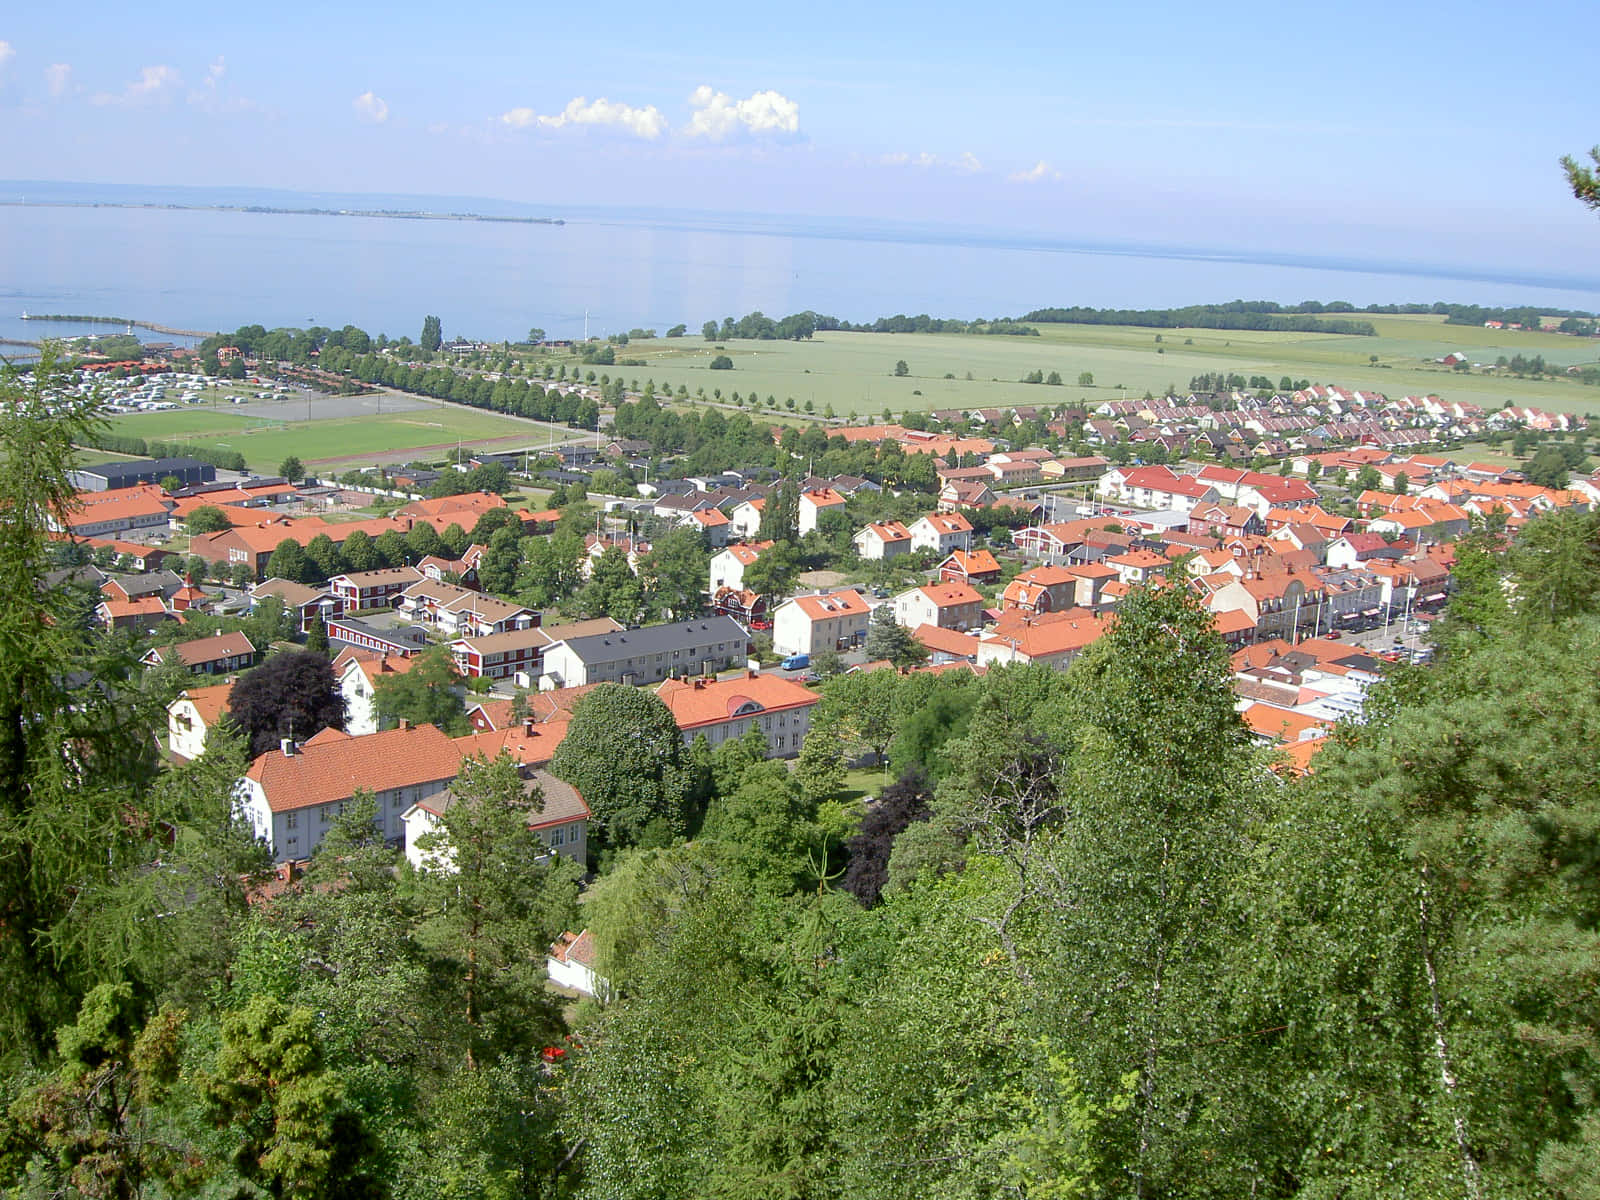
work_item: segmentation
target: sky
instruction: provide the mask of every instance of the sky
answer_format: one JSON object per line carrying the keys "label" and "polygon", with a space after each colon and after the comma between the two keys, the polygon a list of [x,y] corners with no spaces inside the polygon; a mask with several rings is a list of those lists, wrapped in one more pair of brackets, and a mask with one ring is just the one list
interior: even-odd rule
{"label": "sky", "polygon": [[1594,0],[1553,0],[1533,7],[1407,0],[1322,6],[1275,3],[969,3],[815,2],[798,8],[612,3],[607,5],[353,3],[253,6],[88,0],[63,11],[32,3],[0,13],[0,174],[17,179],[497,197],[545,206],[613,205],[903,220],[1082,240],[1451,264],[1468,262],[1593,273],[1600,260],[1600,223],[1567,194],[1556,160],[1600,141],[1587,55],[1600,23]]}

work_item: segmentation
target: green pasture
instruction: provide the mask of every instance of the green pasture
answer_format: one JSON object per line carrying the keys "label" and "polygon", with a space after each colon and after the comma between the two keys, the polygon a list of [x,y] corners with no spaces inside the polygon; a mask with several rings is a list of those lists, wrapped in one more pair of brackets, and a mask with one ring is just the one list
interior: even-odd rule
{"label": "green pasture", "polygon": [[239,451],[253,470],[270,473],[289,454],[298,455],[307,467],[348,462],[372,455],[417,450],[420,457],[436,457],[458,441],[475,448],[538,445],[545,440],[540,429],[515,419],[454,405],[442,405],[421,411],[288,422],[264,420],[241,414],[193,409],[124,415],[112,419],[115,432],[152,439],[184,442]]}
{"label": "green pasture", "polygon": [[[616,368],[627,378],[653,378],[659,387],[733,391],[813,402],[819,414],[830,403],[838,415],[879,415],[884,410],[993,407],[1016,404],[1087,403],[1187,386],[1192,376],[1209,372],[1303,379],[1400,395],[1430,392],[1491,408],[1510,402],[1577,412],[1600,411],[1600,392],[1566,380],[1530,380],[1450,370],[1433,361],[1457,349],[1474,362],[1493,363],[1498,356],[1540,355],[1557,367],[1596,363],[1600,350],[1594,341],[1560,335],[1445,325],[1439,316],[1362,316],[1377,327],[1378,337],[1211,330],[1170,330],[1088,325],[1042,325],[1040,338],[937,334],[820,333],[809,342],[737,341],[713,344],[696,337],[631,342],[623,354],[645,359],[648,366]],[[1061,373],[1061,387],[1021,384],[1021,377],[1034,370]],[[718,353],[731,357],[734,370],[712,371],[709,364]],[[1078,387],[1077,378],[1085,370],[1094,376],[1094,387]],[[893,374],[897,360],[906,360],[910,374],[897,378]]]}

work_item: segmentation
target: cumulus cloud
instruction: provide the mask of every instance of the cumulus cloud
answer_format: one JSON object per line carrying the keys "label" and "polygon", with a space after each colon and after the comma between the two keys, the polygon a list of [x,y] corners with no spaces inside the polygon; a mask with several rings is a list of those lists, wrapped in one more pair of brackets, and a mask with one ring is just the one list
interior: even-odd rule
{"label": "cumulus cloud", "polygon": [[389,116],[389,106],[384,100],[369,90],[356,97],[352,102],[352,106],[359,119],[366,123],[379,124],[386,122]]}
{"label": "cumulus cloud", "polygon": [[177,69],[168,65],[155,65],[142,68],[139,78],[130,83],[121,94],[99,93],[92,98],[93,104],[135,106],[163,100],[182,86],[182,77]]}
{"label": "cumulus cloud", "polygon": [[693,110],[687,132],[691,136],[723,140],[734,134],[748,134],[770,136],[796,136],[799,130],[798,104],[774,90],[758,91],[746,99],[736,100],[703,84],[692,93],[690,101]]}
{"label": "cumulus cloud", "polygon": [[219,55],[209,66],[203,83],[206,87],[214,89],[226,73],[225,57]]}
{"label": "cumulus cloud", "polygon": [[54,63],[45,68],[44,74],[47,88],[51,96],[57,98],[64,96],[70,90],[72,81],[72,67],[65,63]]}
{"label": "cumulus cloud", "polygon": [[1046,161],[1040,159],[1033,167],[1010,174],[1007,178],[1014,182],[1028,183],[1049,180],[1058,180],[1062,178],[1061,172],[1050,167]]}
{"label": "cumulus cloud", "polygon": [[661,111],[654,106],[637,107],[602,97],[591,102],[584,96],[572,99],[558,115],[542,115],[527,107],[513,108],[499,117],[501,124],[518,129],[531,127],[558,128],[569,126],[608,126],[620,128],[646,140],[658,139],[666,130],[668,123]]}

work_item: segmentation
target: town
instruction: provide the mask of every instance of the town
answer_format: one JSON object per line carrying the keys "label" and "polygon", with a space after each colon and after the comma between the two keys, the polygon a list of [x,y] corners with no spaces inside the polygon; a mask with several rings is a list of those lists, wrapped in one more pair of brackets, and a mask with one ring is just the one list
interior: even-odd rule
{"label": "town", "polygon": [[[709,474],[672,474],[681,446],[648,434],[661,409],[650,386],[607,407],[598,424],[647,436],[600,436],[536,452],[464,453],[458,462],[347,472],[342,481],[249,477],[185,457],[80,467],[77,508],[57,532],[70,567],[99,588],[98,623],[140,639],[151,667],[178,661],[198,679],[172,700],[166,749],[181,760],[201,753],[207,732],[228,712],[231,682],[278,650],[313,637],[327,647],[345,712],[336,741],[306,729],[257,759],[244,785],[255,827],[287,870],[312,855],[330,812],[350,799],[297,783],[334,771],[353,790],[376,762],[409,770],[375,790],[412,799],[385,818],[384,834],[413,857],[425,803],[493,733],[527,775],[543,779],[581,696],[603,681],[651,689],[671,707],[687,746],[703,735],[713,748],[760,727],[770,758],[797,758],[822,691],[835,676],[874,670],[984,672],[999,665],[1040,664],[1062,671],[1104,635],[1122,599],[1141,586],[1193,591],[1233,654],[1239,712],[1260,743],[1280,748],[1286,769],[1305,771],[1340,719],[1360,719],[1363,697],[1391,662],[1428,659],[1426,631],[1448,604],[1458,541],[1473,534],[1507,541],[1539,514],[1600,504],[1600,477],[1567,476],[1588,434],[1581,417],[1510,406],[1487,414],[1474,405],[1310,384],[1287,393],[1261,388],[1106,401],[1088,409],[945,410],[860,425],[773,426],[768,451]],[[399,721],[415,746],[418,726],[377,703],[383,687],[429,654],[440,656],[466,734],[428,733],[428,754],[395,756],[384,748]],[[1553,480],[1439,451],[1454,440],[1516,436],[1520,447],[1568,448]],[[550,844],[582,864],[586,845],[582,797],[574,794]],[[559,489],[560,507],[529,507],[521,484]],[[245,630],[268,609],[284,637],[252,640]],[[859,473],[816,474],[807,468],[840,462]],[[140,393],[160,405],[160,373]]]}
{"label": "town", "polygon": [[[170,365],[42,364],[3,418],[64,455],[61,479],[20,562],[52,616],[31,626],[64,648],[10,701],[28,735],[129,783],[105,789],[105,838],[130,865],[108,897],[160,913],[192,946],[176,995],[204,1005],[226,971],[250,1000],[222,1000],[229,1047],[248,1034],[336,1044],[340,1070],[458,1079],[514,1070],[497,1089],[553,1129],[557,1109],[602,1139],[582,1170],[603,1182],[620,1135],[597,1108],[631,1093],[587,1082],[638,1063],[641,1021],[671,1020],[707,1039],[689,994],[713,957],[761,996],[750,1036],[851,1037],[875,1061],[884,1035],[871,999],[946,969],[926,938],[908,937],[894,970],[869,983],[848,924],[923,911],[987,986],[1029,988],[1039,973],[1113,1003],[1124,971],[1061,978],[1055,964],[1096,943],[1130,944],[1117,887],[1085,907],[1033,864],[1112,882],[1136,852],[1143,877],[1183,884],[1160,907],[1185,928],[1181,972],[1208,978],[1215,905],[1251,896],[1252,831],[1271,821],[1279,874],[1309,869],[1299,828],[1367,819],[1396,758],[1432,752],[1441,681],[1492,662],[1521,634],[1575,671],[1587,660],[1554,646],[1600,599],[1591,541],[1600,489],[1583,417],[1510,404],[1497,409],[1317,384],[1232,386],[1147,399],[789,419],[614,377],[557,379],[583,347],[540,348],[517,380],[486,380],[477,345],[443,368],[417,360],[439,418],[480,405],[528,407],[535,429],[521,444],[403,451],[313,469],[325,430],[415,401],[393,384],[351,386],[239,351],[186,378]],[[305,413],[262,434],[286,454],[274,475],[255,473],[235,447],[139,437],[140,424],[234,401],[244,410]],[[785,1015],[787,966],[764,966],[766,921],[838,922],[822,952],[802,929],[783,935],[814,969],[840,1018]],[[959,1022],[890,1035],[894,1053],[938,1071],[984,1034]],[[432,1011],[426,1066],[378,1066],[421,1010]],[[275,954],[289,955],[318,1011],[273,1000]],[[469,1142],[499,1156],[511,1142],[439,1126],[425,1134],[440,1153]],[[1480,685],[1525,708],[1523,674],[1496,668]],[[689,911],[721,945],[709,951],[668,931]],[[571,1152],[559,1138],[518,1153],[552,1171]],[[841,1171],[876,1169],[877,1153],[840,1150]],[[873,1099],[855,1122],[871,1130],[892,1110]],[[1006,1030],[1032,1019],[1024,1005],[996,1010]],[[39,490],[29,467],[11,466],[19,496]],[[96,425],[109,394],[119,426]],[[1499,730],[1501,708],[1470,708]]]}

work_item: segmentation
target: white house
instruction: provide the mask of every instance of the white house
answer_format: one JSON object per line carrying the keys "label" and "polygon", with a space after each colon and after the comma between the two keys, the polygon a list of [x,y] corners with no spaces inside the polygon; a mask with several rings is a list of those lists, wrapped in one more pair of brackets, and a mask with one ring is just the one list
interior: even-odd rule
{"label": "white house", "polygon": [[791,758],[799,753],[810,724],[811,711],[821,700],[820,694],[784,676],[747,671],[744,676],[723,680],[701,678],[663,681],[655,693],[672,711],[687,746],[703,734],[712,748],[745,735],[752,729],[759,729],[766,741],[768,758]]}
{"label": "white house", "polygon": [[847,501],[846,497],[831,488],[825,488],[799,493],[797,531],[802,535],[818,528],[818,520],[822,513],[831,510],[843,511]]}
{"label": "white house", "polygon": [[610,998],[611,990],[608,981],[595,973],[595,948],[592,936],[586,928],[579,935],[566,930],[549,949],[546,965],[548,979],[556,985],[604,1000]]}
{"label": "white house", "polygon": [[748,539],[754,538],[759,530],[763,512],[766,502],[765,498],[758,497],[743,501],[736,505],[728,515],[728,528],[734,536]]}
{"label": "white house", "polygon": [[714,596],[719,590],[726,587],[742,591],[744,570],[756,561],[762,552],[772,547],[773,541],[741,543],[731,545],[711,558],[709,566],[710,594]]}
{"label": "white house", "polygon": [[[529,798],[529,827],[539,834],[549,853],[559,854],[581,865],[586,862],[586,834],[590,811],[578,790],[546,771],[535,769],[526,774],[525,791]],[[452,791],[448,787],[409,806],[402,815],[407,859],[415,869],[447,872],[453,869],[452,856],[448,846],[435,845],[426,851],[419,846],[421,838],[442,829],[442,816],[456,799]]]}
{"label": "white house", "polygon": [[899,624],[912,631],[923,624],[964,631],[979,629],[983,619],[983,597],[966,583],[941,583],[912,589],[894,598],[895,614]]}
{"label": "white house", "polygon": [[853,536],[852,540],[859,557],[870,560],[887,560],[909,552],[912,548],[912,535],[903,522],[896,521],[868,524]]}
{"label": "white house", "polygon": [[286,740],[279,749],[257,756],[238,784],[235,803],[258,837],[269,845],[276,863],[309,858],[358,788],[373,792],[378,805],[377,826],[386,840],[399,845],[406,835],[402,816],[408,808],[444,790],[459,775],[461,751],[436,725],[407,726],[358,737],[327,728],[302,745]]}
{"label": "white house", "polygon": [[798,597],[787,601],[775,611],[773,626],[773,650],[781,655],[815,654],[825,649],[848,649],[864,642],[870,619],[870,607],[858,591],[848,589],[830,594]]}
{"label": "white house", "polygon": [[168,746],[174,754],[190,760],[199,757],[203,752],[208,733],[226,713],[233,684],[231,680],[214,686],[185,689],[168,707]]}
{"label": "white house", "polygon": [[913,549],[926,549],[933,550],[942,557],[955,550],[970,550],[972,527],[967,518],[957,513],[931,514],[920,518],[909,526]]}
{"label": "white house", "polygon": [[340,691],[345,703],[347,733],[357,736],[374,733],[378,728],[378,717],[375,706],[376,685],[381,678],[405,673],[414,665],[415,659],[345,648],[334,661],[333,666]]}

